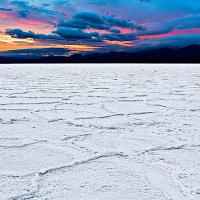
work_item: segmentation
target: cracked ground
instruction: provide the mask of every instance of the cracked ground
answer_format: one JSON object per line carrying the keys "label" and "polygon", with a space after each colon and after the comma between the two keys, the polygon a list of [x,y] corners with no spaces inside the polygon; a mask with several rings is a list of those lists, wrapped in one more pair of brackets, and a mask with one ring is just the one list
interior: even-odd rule
{"label": "cracked ground", "polygon": [[92,200],[200,200],[200,65],[88,65],[1,65],[0,76],[0,200],[24,200],[28,199],[37,200],[81,200],[85,199]]}

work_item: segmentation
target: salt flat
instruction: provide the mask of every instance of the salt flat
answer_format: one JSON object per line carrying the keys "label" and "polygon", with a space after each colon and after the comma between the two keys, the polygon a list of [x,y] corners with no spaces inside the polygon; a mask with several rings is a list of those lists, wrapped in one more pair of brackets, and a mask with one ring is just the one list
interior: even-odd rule
{"label": "salt flat", "polygon": [[53,65],[0,65],[0,72],[0,200],[7,200],[96,200],[200,200],[200,65],[64,65]]}

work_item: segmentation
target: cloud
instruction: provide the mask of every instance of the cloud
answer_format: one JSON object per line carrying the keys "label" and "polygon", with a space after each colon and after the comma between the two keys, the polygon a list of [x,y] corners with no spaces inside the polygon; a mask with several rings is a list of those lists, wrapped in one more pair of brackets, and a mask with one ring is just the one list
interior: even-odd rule
{"label": "cloud", "polygon": [[118,29],[110,29],[110,32],[115,33],[120,33],[122,32]]}
{"label": "cloud", "polygon": [[112,26],[124,28],[134,29],[138,30],[142,30],[145,29],[141,26],[137,26],[132,23],[132,22],[124,20],[119,19],[113,16],[107,16],[103,18],[105,19],[105,20],[112,28]]}
{"label": "cloud", "polygon": [[46,56],[63,56],[68,54],[72,51],[66,48],[34,48],[32,49],[23,49],[13,50],[5,51],[1,51],[0,55],[2,56],[11,57],[16,57],[21,58],[19,57],[31,58],[31,59],[35,57]]}
{"label": "cloud", "polygon": [[103,30],[106,30],[110,28],[110,26],[105,23],[104,19],[100,17],[100,16],[95,13],[91,12],[80,12],[76,14],[70,20],[65,22],[66,21],[61,21],[59,24],[59,26],[63,26],[67,27],[76,28],[84,29],[91,28]]}
{"label": "cloud", "polygon": [[0,6],[0,11],[12,11],[12,9],[6,8],[1,8]]}
{"label": "cloud", "polygon": [[[122,34],[120,30],[116,28],[118,27],[123,29],[124,28],[132,30],[132,31],[139,30],[139,31],[144,30],[144,28],[140,26],[138,26],[129,21],[124,20],[117,18],[113,16],[101,16],[94,12],[79,12],[72,16],[72,18],[67,21],[61,20],[57,26],[57,30],[53,32],[53,33],[58,35],[68,40],[80,40],[101,41],[105,40],[116,41],[129,41],[138,39],[135,34],[131,33],[126,34]],[[98,30],[105,30],[111,33],[104,34],[100,34],[96,32],[94,33],[89,33],[84,30],[89,29],[92,28]]]}
{"label": "cloud", "polygon": [[17,13],[19,13],[20,17],[27,18],[29,13],[29,11],[25,10],[21,10]]}
{"label": "cloud", "polygon": [[104,39],[111,41],[131,41],[139,39],[134,35],[136,34],[104,34],[101,36],[103,40]]}
{"label": "cloud", "polygon": [[100,16],[93,12],[80,12],[74,15],[74,18],[86,20],[88,22],[94,23],[96,24],[100,24],[104,23],[103,17],[102,19]]}
{"label": "cloud", "polygon": [[154,35],[170,33],[172,31],[176,29],[182,30],[192,28],[200,28],[200,22],[199,24],[200,19],[200,15],[186,15],[186,16],[179,18],[172,18],[172,19],[165,22],[158,22],[154,23],[149,27],[147,27],[145,31],[141,32],[138,32],[137,35]]}
{"label": "cloud", "polygon": [[69,27],[72,28],[76,28],[83,29],[92,28],[102,30],[108,30],[110,27],[108,25],[99,23],[94,23],[90,21],[87,21],[83,19],[78,18],[74,18],[66,22],[62,20],[60,21],[59,26]]}
{"label": "cloud", "polygon": [[67,27],[84,29],[91,28],[102,30],[109,30],[113,28],[111,27],[129,28],[130,29],[143,30],[143,27],[135,25],[135,24],[129,21],[123,20],[120,19],[113,16],[99,16],[97,13],[93,12],[79,12],[73,16],[72,17],[70,20],[66,21],[62,20],[58,25],[58,26],[62,26]]}
{"label": "cloud", "polygon": [[[42,44],[66,44],[92,43],[92,45],[102,45],[107,45],[108,41],[134,41],[134,45],[139,40],[146,42],[152,38],[148,36],[163,34],[163,38],[175,30],[184,30],[190,28],[200,28],[200,14],[199,16],[200,7],[199,0],[185,0],[181,2],[178,0],[169,0],[165,2],[150,0],[108,0],[110,1],[102,0],[46,0],[45,2],[37,0],[33,1],[23,0],[0,0],[1,30],[4,34],[7,28],[6,34],[7,34],[14,38],[24,39],[29,38],[40,41],[33,41]],[[49,34],[39,34],[36,32],[45,32],[49,32]],[[172,38],[167,38],[168,42],[172,41]],[[193,34],[190,31],[188,35]],[[140,36],[146,36],[146,39]],[[40,23],[36,21],[40,19]],[[180,31],[176,33],[179,35]]]}
{"label": "cloud", "polygon": [[59,27],[58,29],[52,32],[52,34],[37,34],[31,31],[27,31],[27,32],[20,29],[7,29],[5,33],[9,35],[13,38],[24,39],[43,40],[55,40],[74,41],[80,40],[87,41],[92,41],[97,42],[101,41],[100,36],[98,32],[87,33],[79,29],[75,28],[63,27]]}
{"label": "cloud", "polygon": [[12,29],[6,30],[6,34],[10,35],[13,38],[24,39],[43,40],[54,40],[73,41],[78,41],[99,42],[103,42],[104,40],[115,41],[129,41],[136,40],[138,39],[135,34],[121,34],[120,31],[114,30],[112,30],[112,33],[108,34],[100,34],[97,32],[93,32],[89,33],[85,32],[82,30],[77,28],[63,27],[58,27],[57,29],[50,34],[44,35],[46,34],[37,34],[31,31],[27,31],[27,32],[20,29]]}
{"label": "cloud", "polygon": [[66,39],[67,40],[86,40],[90,39],[91,41],[92,37],[92,34],[87,33],[77,28],[61,27],[59,27],[56,31],[52,32]]}
{"label": "cloud", "polygon": [[39,13],[39,15],[44,14],[42,13],[47,14],[55,14],[55,11],[52,11],[43,6],[42,4],[38,3],[30,2],[22,0],[17,0],[19,1],[12,1],[12,5],[14,5],[17,9],[19,11],[19,15],[21,12],[34,13]]}
{"label": "cloud", "polygon": [[46,34],[48,35],[42,34],[35,34],[34,32],[30,31],[26,32],[20,29],[7,29],[5,33],[9,35],[13,38],[26,39],[30,38],[30,39],[49,40],[61,40],[62,38],[60,36],[51,34]]}

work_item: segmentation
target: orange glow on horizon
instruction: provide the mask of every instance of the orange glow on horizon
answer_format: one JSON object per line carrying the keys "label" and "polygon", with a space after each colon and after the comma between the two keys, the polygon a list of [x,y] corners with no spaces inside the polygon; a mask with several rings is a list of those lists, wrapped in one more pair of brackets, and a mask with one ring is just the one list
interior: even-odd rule
{"label": "orange glow on horizon", "polygon": [[25,39],[13,38],[10,36],[3,33],[0,33],[0,51],[16,50],[20,49],[24,49],[41,48],[64,48],[69,49],[73,51],[83,51],[87,52],[92,51],[98,48],[100,48],[99,47],[87,45],[85,44],[72,44],[68,45],[52,44],[45,44],[39,43],[39,42],[32,39]]}
{"label": "orange glow on horizon", "polygon": [[123,42],[119,41],[112,41],[106,40],[105,42],[108,44],[117,45],[126,46],[127,47],[131,47],[135,46],[132,42],[122,41]]}
{"label": "orange glow on horizon", "polygon": [[65,48],[69,49],[73,51],[82,51],[89,52],[94,50],[100,47],[91,46],[82,44],[78,44],[80,45],[55,45],[55,47],[60,48]]}
{"label": "orange glow on horizon", "polygon": [[54,45],[49,44],[49,45],[40,44],[35,41],[32,39],[21,39],[13,38],[9,36],[4,34],[0,34],[0,40],[1,44],[0,47],[0,51],[5,51],[14,50],[25,49],[42,48],[64,48],[69,49],[73,51],[83,51],[87,52],[92,51],[98,48],[100,47],[91,46],[82,44],[76,45],[60,45],[52,44]]}
{"label": "orange glow on horizon", "polygon": [[[31,39],[23,39],[13,38],[10,36],[3,34],[0,33],[0,42],[9,43],[17,42],[17,41],[29,43],[33,43],[34,41]],[[1,45],[0,48],[1,50]]]}
{"label": "orange glow on horizon", "polygon": [[27,43],[26,45],[26,43],[22,45],[23,44],[19,44],[15,42],[11,42],[13,43],[5,43],[2,45],[0,45],[0,52],[3,51],[17,50],[28,49],[43,48],[48,48],[52,46],[46,45],[42,45]]}

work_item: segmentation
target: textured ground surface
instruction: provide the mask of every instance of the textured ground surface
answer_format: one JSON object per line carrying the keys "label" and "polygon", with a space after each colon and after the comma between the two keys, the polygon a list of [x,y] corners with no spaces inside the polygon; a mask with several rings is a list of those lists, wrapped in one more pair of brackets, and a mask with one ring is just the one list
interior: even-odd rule
{"label": "textured ground surface", "polygon": [[200,66],[162,65],[122,65],[118,66],[110,65],[66,65],[0,65],[0,76],[0,200],[24,200],[28,199],[37,200],[105,200],[200,200]]}

